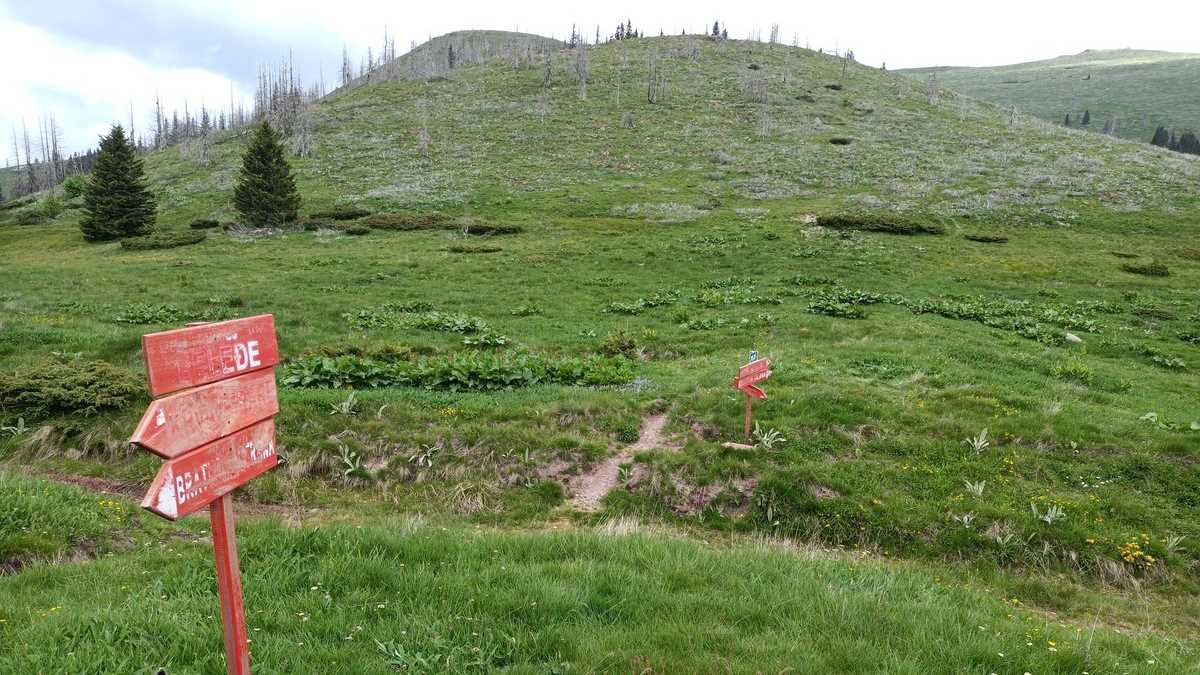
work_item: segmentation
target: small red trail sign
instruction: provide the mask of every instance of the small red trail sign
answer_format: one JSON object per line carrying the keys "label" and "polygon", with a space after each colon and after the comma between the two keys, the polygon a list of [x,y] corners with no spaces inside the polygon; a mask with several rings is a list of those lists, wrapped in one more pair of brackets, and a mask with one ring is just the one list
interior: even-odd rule
{"label": "small red trail sign", "polygon": [[250,664],[231,495],[236,488],[277,465],[274,416],[279,408],[273,368],[280,360],[272,315],[258,316],[145,335],[142,341],[149,391],[156,397],[179,392],[151,402],[130,441],[168,460],[158,472],[141,506],[171,521],[209,506],[226,652],[227,671],[232,675],[249,675]]}
{"label": "small red trail sign", "polygon": [[754,399],[764,400],[767,398],[766,394],[756,383],[766,380],[772,375],[770,359],[755,359],[740,368],[738,374],[732,381],[732,386],[747,395],[744,422],[744,437],[751,438],[752,410]]}
{"label": "small red trail sign", "polygon": [[144,335],[142,342],[151,396],[158,396],[187,388],[221,380],[240,374],[273,366],[279,363],[278,348],[272,314],[251,317]]}

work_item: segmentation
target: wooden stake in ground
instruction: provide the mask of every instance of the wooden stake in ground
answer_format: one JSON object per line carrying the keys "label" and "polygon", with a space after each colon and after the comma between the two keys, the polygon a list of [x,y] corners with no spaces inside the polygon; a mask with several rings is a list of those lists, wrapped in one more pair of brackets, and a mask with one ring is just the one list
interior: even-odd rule
{"label": "wooden stake in ground", "polygon": [[250,657],[235,532],[232,491],[277,465],[274,416],[279,410],[273,370],[279,359],[273,316],[265,315],[145,335],[142,342],[149,386],[152,396],[173,395],[153,401],[130,441],[165,458],[141,506],[171,521],[204,508],[209,508],[228,675],[250,675]]}
{"label": "wooden stake in ground", "polygon": [[739,369],[739,374],[732,380],[732,387],[746,394],[746,401],[744,421],[744,435],[746,439],[750,439],[752,434],[752,411],[754,399],[766,400],[767,396],[764,391],[755,384],[769,378],[772,373],[769,359],[757,359],[757,353],[753,351],[751,361]]}

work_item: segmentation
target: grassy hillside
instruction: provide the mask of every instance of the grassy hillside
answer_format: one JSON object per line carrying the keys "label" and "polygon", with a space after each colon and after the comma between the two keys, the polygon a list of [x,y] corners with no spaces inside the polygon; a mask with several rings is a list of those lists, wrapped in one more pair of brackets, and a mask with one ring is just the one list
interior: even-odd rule
{"label": "grassy hillside", "polygon": [[1089,50],[1079,54],[1040,61],[1005,66],[973,68],[941,67],[900,71],[922,80],[935,72],[941,85],[955,91],[1006,106],[1012,106],[1050,122],[1061,124],[1068,112],[1076,125],[1085,111],[1090,111],[1090,130],[1100,132],[1108,119],[1118,122],[1118,136],[1148,143],[1158,125],[1181,130],[1200,130],[1200,107],[1193,93],[1200,87],[1200,55],[1142,50],[1115,50]]}
{"label": "grassy hillside", "polygon": [[[801,657],[812,668],[927,672],[934,649],[895,646],[953,644],[945,670],[1022,671],[993,659],[992,623],[976,620],[1004,597],[1108,637],[1080,661],[1037,651],[1036,672],[1124,671],[1175,672],[1200,632],[1199,408],[1200,250],[1196,244],[1198,158],[1058,127],[947,91],[932,97],[921,82],[798,49],[684,38],[633,40],[592,49],[586,93],[574,79],[573,52],[555,52],[548,89],[543,64],[497,60],[456,69],[445,77],[371,84],[336,95],[313,107],[313,154],[293,160],[304,201],[304,225],[282,230],[216,229],[191,246],[142,252],[81,240],[77,207],[51,218],[36,205],[0,212],[0,420],[0,458],[26,472],[88,475],[144,485],[159,462],[124,445],[144,403],[138,336],[155,329],[260,312],[275,313],[283,352],[279,447],[286,464],[245,491],[274,509],[339,508],[367,528],[390,526],[383,514],[414,511],[455,533],[435,544],[467,574],[511,535],[454,543],[471,528],[581,527],[629,516],[693,538],[770,537],[907,562],[885,573],[925,575],[899,602],[916,618],[868,638],[862,663],[840,643]],[[552,559],[573,556],[586,571],[615,556],[639,576],[605,596],[623,610],[664,577],[716,594],[725,570],[756,569],[746,597],[767,600],[781,585],[764,572],[777,558],[703,556],[691,544],[657,542],[637,558],[589,532],[578,539],[515,535],[537,587],[554,594]],[[512,657],[518,673],[557,658],[585,669],[622,668],[639,654],[665,673],[721,668],[715,651],[682,649],[670,627],[694,620],[688,607],[648,634],[650,611],[601,630],[560,605],[539,623],[562,640],[531,644],[511,613],[494,627],[524,642]],[[146,157],[165,232],[183,232],[195,217],[235,221],[230,201],[244,136],[218,135],[205,165],[198,147],[188,144]],[[396,544],[373,528],[338,558],[357,613],[393,584],[392,553],[373,555]],[[794,661],[771,633],[793,634],[815,617],[796,613],[776,622],[710,630],[695,644],[754,645],[744,660],[776,671]],[[740,447],[742,402],[728,382],[752,348],[775,362],[752,448]],[[37,578],[81,589],[127,573],[108,562],[81,570],[34,567],[7,581],[31,608],[49,601]],[[300,566],[343,534],[283,534],[256,524],[248,537]],[[881,598],[873,581],[859,587],[841,560],[823,581],[786,562],[801,590],[824,584]],[[262,580],[280,617],[307,611],[300,582]],[[68,543],[12,547],[12,560],[43,561]],[[371,624],[371,640],[402,642],[395,617]],[[331,662],[343,654],[328,626],[299,641],[324,644]],[[642,561],[702,556],[672,573]],[[663,76],[658,104],[646,101],[650,65]],[[17,642],[35,645],[9,658],[50,649],[28,631]],[[444,604],[429,620],[449,624],[461,609]],[[825,635],[842,635],[847,624],[824,615]],[[182,601],[198,614],[212,597],[203,593]],[[292,664],[283,643],[271,643],[270,659]],[[346,609],[338,630],[367,624]],[[199,663],[195,644],[180,651],[180,663]],[[368,645],[362,670],[384,667]],[[859,617],[859,599],[835,610]],[[200,575],[201,552],[184,552]],[[126,668],[120,652],[101,661]],[[1115,637],[1106,624],[1142,637]]]}

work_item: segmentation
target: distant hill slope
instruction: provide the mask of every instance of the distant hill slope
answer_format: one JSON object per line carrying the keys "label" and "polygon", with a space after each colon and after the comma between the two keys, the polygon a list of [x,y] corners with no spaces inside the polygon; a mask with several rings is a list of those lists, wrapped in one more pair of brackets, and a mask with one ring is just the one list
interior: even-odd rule
{"label": "distant hill slope", "polygon": [[1090,112],[1090,130],[1101,131],[1108,120],[1117,120],[1119,137],[1148,142],[1157,126],[1200,131],[1200,54],[1122,49],[1118,50],[1089,50],[1079,54],[1034,62],[986,68],[942,67],[900,71],[922,79],[935,72],[941,85],[955,91],[1018,109],[1054,123],[1062,123],[1067,113],[1077,125],[1085,110]]}
{"label": "distant hill slope", "polygon": [[544,54],[564,48],[566,44],[561,41],[533,34],[503,31],[457,31],[431,39],[372,72],[353,81],[350,89],[371,83],[444,76],[453,68],[482,63],[496,59],[506,59],[518,65],[542,58]]}
{"label": "distant hill slope", "polygon": [[[575,51],[564,49],[551,52],[549,86],[544,58],[514,64],[504,58],[456,68],[444,77],[376,82],[331,95],[311,108],[311,154],[293,160],[308,209],[355,204],[374,210],[446,209],[472,212],[493,209],[562,218],[614,218],[645,222],[696,220],[726,209],[769,209],[775,218],[846,209],[909,212],[944,218],[975,218],[1009,222],[1097,224],[1099,213],[1193,214],[1200,158],[1062,127],[945,90],[931,100],[925,82],[803,49],[753,42],[675,36],[622,41],[591,48],[586,93],[576,79]],[[146,157],[147,168],[160,194],[160,216],[167,223],[198,217],[234,218],[229,199],[244,137],[239,131],[218,135],[204,164],[198,146],[185,144]],[[648,101],[650,69],[657,73],[658,102]],[[494,45],[489,33],[461,35]]]}

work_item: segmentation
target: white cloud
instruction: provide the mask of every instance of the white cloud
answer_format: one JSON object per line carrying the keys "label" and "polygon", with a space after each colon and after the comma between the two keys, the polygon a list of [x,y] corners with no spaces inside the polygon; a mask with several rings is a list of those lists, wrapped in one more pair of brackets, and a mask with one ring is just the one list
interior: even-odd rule
{"label": "white cloud", "polygon": [[[117,122],[128,125],[132,106],[134,126],[139,135],[149,132],[156,91],[167,109],[183,109],[185,100],[194,112],[202,103],[211,108],[228,109],[231,93],[231,81],[222,75],[200,69],[156,68],[119,51],[64,41],[43,30],[16,23],[0,15],[0,63],[9,64],[0,71],[0,91],[5,95],[0,109],[0,157],[12,158],[10,128],[19,129],[23,120],[36,130],[38,118],[53,113],[64,130],[63,147],[69,152],[94,146],[98,134],[106,132],[109,124]],[[245,93],[235,88],[232,95],[244,101]],[[12,67],[24,63],[32,64],[28,67]]]}

